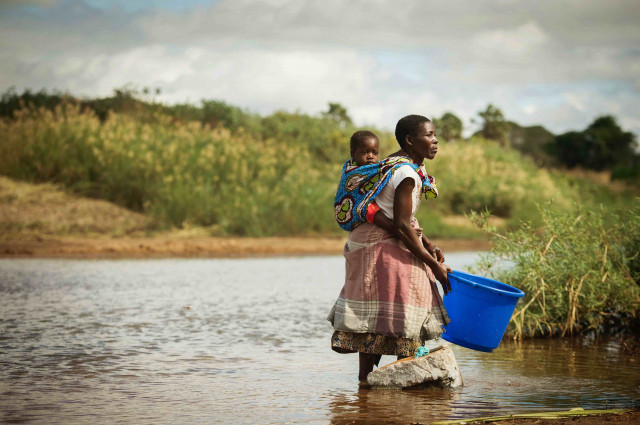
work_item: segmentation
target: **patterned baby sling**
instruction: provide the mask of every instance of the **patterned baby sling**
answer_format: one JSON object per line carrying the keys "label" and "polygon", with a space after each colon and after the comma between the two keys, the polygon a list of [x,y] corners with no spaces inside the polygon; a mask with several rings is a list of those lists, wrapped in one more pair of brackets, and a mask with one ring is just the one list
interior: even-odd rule
{"label": "patterned baby sling", "polygon": [[412,162],[408,157],[394,156],[385,159],[378,163],[358,166],[353,160],[349,160],[344,164],[334,203],[335,215],[338,224],[343,230],[350,231],[362,223],[366,222],[368,209],[373,203],[380,192],[389,181],[396,169],[405,164],[409,164],[418,174],[422,181],[422,192],[426,198],[436,198],[438,194],[434,178],[424,173],[420,166]]}

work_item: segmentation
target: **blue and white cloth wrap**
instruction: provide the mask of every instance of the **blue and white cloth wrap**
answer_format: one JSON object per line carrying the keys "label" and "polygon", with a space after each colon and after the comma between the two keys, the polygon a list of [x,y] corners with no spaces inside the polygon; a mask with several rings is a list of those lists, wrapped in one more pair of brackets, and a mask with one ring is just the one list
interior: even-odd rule
{"label": "blue and white cloth wrap", "polygon": [[334,201],[334,208],[336,220],[343,230],[350,231],[362,223],[366,222],[367,209],[386,185],[396,169],[405,164],[410,165],[422,179],[422,192],[426,198],[437,197],[438,193],[433,176],[425,175],[419,165],[415,164],[408,158],[400,156],[389,157],[378,163],[359,166],[352,160],[348,160],[343,167],[341,178]]}

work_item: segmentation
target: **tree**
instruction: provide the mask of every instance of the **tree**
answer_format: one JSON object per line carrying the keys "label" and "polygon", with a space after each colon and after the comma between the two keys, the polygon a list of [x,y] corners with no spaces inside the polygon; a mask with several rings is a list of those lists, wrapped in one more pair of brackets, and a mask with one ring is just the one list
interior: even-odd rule
{"label": "tree", "polygon": [[331,103],[330,101],[328,111],[321,114],[325,117],[338,123],[341,127],[352,126],[353,123],[347,112],[347,109],[339,103]]}
{"label": "tree", "polygon": [[260,117],[254,114],[220,100],[201,100],[202,119],[201,120],[202,124],[207,124],[213,127],[219,124],[233,132],[237,132],[241,129],[251,134],[257,135],[260,131]]}
{"label": "tree", "polygon": [[613,169],[619,167],[632,167],[637,158],[634,151],[636,144],[635,134],[624,131],[617,123],[615,117],[608,115],[597,117],[583,132],[567,132],[556,137],[548,149],[563,164],[569,167],[581,166],[587,168],[596,170]]}
{"label": "tree", "polygon": [[585,133],[590,146],[590,154],[595,153],[595,157],[589,157],[588,165],[592,168],[597,169],[610,169],[617,165],[627,165],[634,156],[635,136],[630,132],[625,132],[617,123],[615,118],[611,115],[607,115],[596,118],[592,124],[586,129]]}
{"label": "tree", "polygon": [[482,128],[480,133],[484,138],[497,141],[503,145],[507,145],[508,143],[509,124],[505,119],[500,109],[489,103],[486,110],[478,113],[478,114],[482,119]]}
{"label": "tree", "polygon": [[445,112],[440,119],[434,119],[434,125],[436,129],[436,133],[438,134],[440,139],[450,142],[457,139],[460,139],[462,136],[463,125],[462,120],[454,114],[449,112]]}
{"label": "tree", "polygon": [[50,94],[44,89],[34,92],[29,89],[25,89],[20,95],[13,86],[3,92],[0,98],[0,117],[12,117],[15,111],[25,107],[32,106],[36,108],[44,107],[51,110],[66,99],[70,100],[71,96],[55,91]]}
{"label": "tree", "polygon": [[587,144],[585,136],[583,132],[573,131],[557,135],[548,150],[551,155],[558,159],[559,162],[570,168],[586,164],[586,157],[584,148]]}

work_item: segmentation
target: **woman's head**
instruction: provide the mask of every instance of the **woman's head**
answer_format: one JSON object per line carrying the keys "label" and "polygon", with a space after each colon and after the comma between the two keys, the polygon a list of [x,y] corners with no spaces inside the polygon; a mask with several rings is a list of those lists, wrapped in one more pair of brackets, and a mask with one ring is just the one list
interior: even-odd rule
{"label": "woman's head", "polygon": [[361,165],[377,163],[378,161],[379,140],[376,134],[367,130],[361,130],[356,132],[351,136],[350,143],[351,158],[355,161],[357,165]]}
{"label": "woman's head", "polygon": [[438,149],[438,143],[434,126],[428,118],[418,115],[409,115],[399,120],[396,127],[395,136],[402,149],[417,163],[421,164],[424,159],[432,159],[436,156]]}
{"label": "woman's head", "polygon": [[431,122],[428,118],[420,115],[409,115],[404,117],[399,120],[396,126],[395,132],[395,136],[401,148],[405,149],[408,136],[415,136],[420,129],[423,124]]}

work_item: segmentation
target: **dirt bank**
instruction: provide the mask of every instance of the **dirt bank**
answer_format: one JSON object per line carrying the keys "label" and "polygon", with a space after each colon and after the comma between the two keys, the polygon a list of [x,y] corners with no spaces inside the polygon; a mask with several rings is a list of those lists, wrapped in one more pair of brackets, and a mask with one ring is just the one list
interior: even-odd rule
{"label": "dirt bank", "polygon": [[[519,417],[509,418],[502,417],[500,421],[491,421],[490,418],[479,418],[478,420],[468,419],[461,421],[448,421],[439,423],[451,425],[458,424],[478,424],[489,425],[493,424],[500,425],[635,425],[640,424],[640,410],[634,410],[621,413],[590,414],[582,416],[569,415],[565,416],[559,415],[555,418],[539,417],[542,415],[536,414],[530,415],[533,417],[523,418]],[[553,416],[553,412],[549,415]]]}
{"label": "dirt bank", "polygon": [[[499,422],[491,422],[492,424],[501,425],[588,425],[636,425],[640,424],[640,411],[636,411],[622,414],[613,414],[593,415],[552,419],[521,418],[504,420]],[[466,422],[470,424],[474,422]]]}
{"label": "dirt bank", "polygon": [[[178,237],[166,236],[123,238],[53,237],[34,236],[21,239],[0,240],[0,257],[7,258],[155,258],[188,257],[218,258],[225,257],[311,255],[341,255],[346,238],[267,237],[263,238]],[[445,252],[485,250],[489,248],[488,242],[481,240],[434,240]]]}
{"label": "dirt bank", "polygon": [[[44,258],[153,258],[176,257],[222,257],[296,255],[340,255],[347,235],[341,237],[267,237],[263,238],[213,237],[211,229],[194,227],[160,233],[151,232],[151,218],[105,201],[81,197],[67,192],[55,185],[20,182],[0,176],[0,257],[11,258],[25,257]],[[488,243],[482,240],[447,240],[435,242],[446,252],[465,250],[485,250],[489,248]]]}

